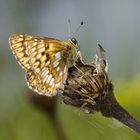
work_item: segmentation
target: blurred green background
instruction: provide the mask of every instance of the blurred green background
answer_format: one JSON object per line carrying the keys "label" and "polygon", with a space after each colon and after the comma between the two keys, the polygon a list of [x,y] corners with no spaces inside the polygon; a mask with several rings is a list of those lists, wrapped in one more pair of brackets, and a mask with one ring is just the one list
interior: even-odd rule
{"label": "blurred green background", "polygon": [[[0,0],[0,140],[58,140],[58,139],[54,125],[48,114],[35,107],[24,97],[28,89],[24,79],[24,72],[18,64],[12,54],[8,44],[8,39],[11,34],[17,34],[24,33],[34,35],[45,36],[67,40],[68,38],[68,28],[67,21],[69,17],[71,20],[71,32],[74,32],[81,21],[84,21],[84,25],[75,36],[79,43],[84,59],[88,62],[92,59],[97,50],[97,42],[100,42],[106,51],[109,59],[109,74],[115,86],[115,94],[117,99],[124,108],[137,119],[140,120],[140,13],[140,1],[136,0],[119,0],[115,1],[109,0],[103,1],[105,0]],[[90,114],[86,114],[80,110],[66,105],[58,101],[57,104],[57,117],[59,120],[63,129],[63,133],[68,140],[136,140],[140,139],[138,135],[126,127],[116,121],[102,117],[100,113]]]}

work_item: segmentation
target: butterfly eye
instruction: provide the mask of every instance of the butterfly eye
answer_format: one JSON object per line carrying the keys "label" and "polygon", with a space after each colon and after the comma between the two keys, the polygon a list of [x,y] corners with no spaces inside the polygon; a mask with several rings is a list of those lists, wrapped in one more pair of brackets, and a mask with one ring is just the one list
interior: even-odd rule
{"label": "butterfly eye", "polygon": [[71,40],[76,46],[78,42],[77,41],[75,38],[72,38]]}
{"label": "butterfly eye", "polygon": [[71,42],[74,43],[74,44],[79,52],[80,49],[78,45],[78,42],[75,38],[71,38]]}

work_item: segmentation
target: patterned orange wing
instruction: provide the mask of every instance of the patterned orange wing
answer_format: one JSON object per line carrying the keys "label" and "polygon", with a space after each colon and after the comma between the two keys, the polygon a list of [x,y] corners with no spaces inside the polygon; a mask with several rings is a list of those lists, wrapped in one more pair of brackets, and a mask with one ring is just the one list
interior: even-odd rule
{"label": "patterned orange wing", "polygon": [[[29,86],[32,89],[38,93],[50,96],[54,96],[59,88],[63,88],[63,84],[65,81],[67,77],[67,72],[69,67],[71,67],[77,58],[78,53],[77,49],[77,45],[75,41],[75,40],[72,39],[67,41],[62,41],[55,39],[50,38],[33,36],[27,35],[14,35],[10,37],[10,42],[11,48],[15,56],[20,64],[26,71],[26,79]],[[25,61],[21,60],[23,59],[27,60]]]}

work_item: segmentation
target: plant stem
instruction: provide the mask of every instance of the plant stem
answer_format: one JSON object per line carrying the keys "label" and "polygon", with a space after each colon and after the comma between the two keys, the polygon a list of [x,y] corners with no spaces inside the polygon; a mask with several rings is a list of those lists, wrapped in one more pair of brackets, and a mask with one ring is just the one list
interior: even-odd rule
{"label": "plant stem", "polygon": [[119,121],[126,125],[127,126],[132,129],[136,132],[140,134],[140,122],[138,121],[133,117],[119,104],[114,96],[113,91],[113,89],[111,89],[109,93],[110,94],[107,94],[105,98],[101,99],[100,104],[100,112],[101,112],[103,116],[108,117],[114,118]]}

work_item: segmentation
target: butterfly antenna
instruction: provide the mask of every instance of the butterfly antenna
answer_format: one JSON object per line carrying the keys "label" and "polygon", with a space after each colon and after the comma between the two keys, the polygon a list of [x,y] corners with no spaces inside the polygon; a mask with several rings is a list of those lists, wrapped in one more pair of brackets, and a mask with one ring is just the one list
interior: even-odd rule
{"label": "butterfly antenna", "polygon": [[82,20],[80,24],[75,31],[71,36],[74,36],[79,30],[84,23]]}
{"label": "butterfly antenna", "polygon": [[71,22],[69,18],[68,20],[68,36],[70,39],[71,35]]}

